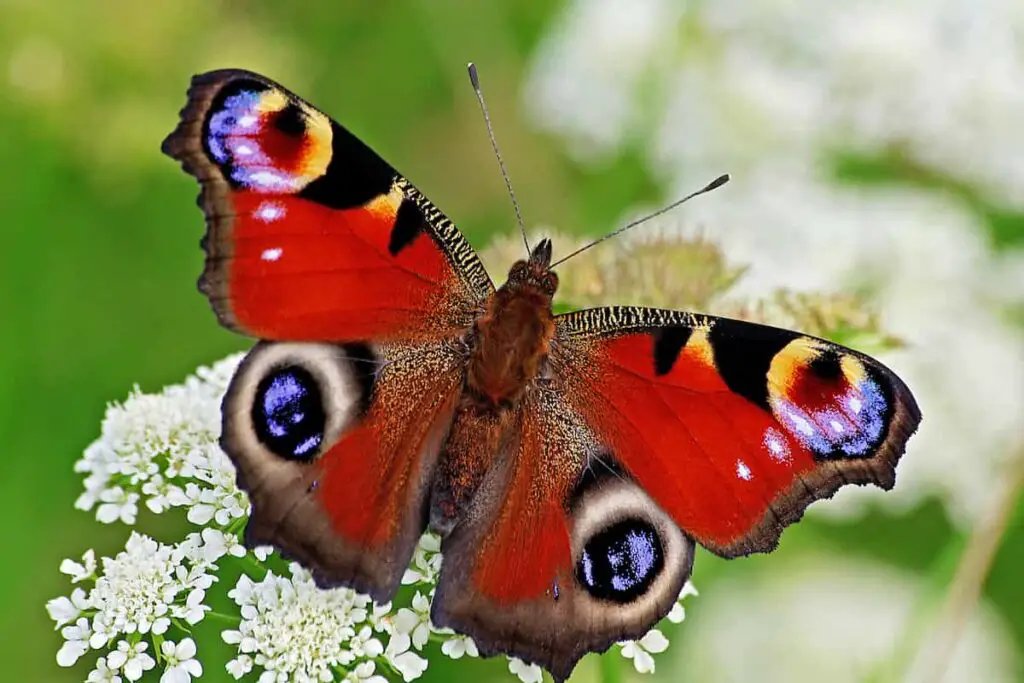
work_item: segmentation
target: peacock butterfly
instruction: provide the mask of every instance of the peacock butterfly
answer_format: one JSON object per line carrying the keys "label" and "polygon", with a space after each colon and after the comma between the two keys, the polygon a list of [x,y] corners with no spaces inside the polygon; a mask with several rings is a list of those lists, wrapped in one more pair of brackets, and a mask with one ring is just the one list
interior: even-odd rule
{"label": "peacock butterfly", "polygon": [[443,535],[443,563],[431,616],[434,624],[472,636],[483,654],[507,653],[545,667],[558,681],[566,678],[583,655],[641,635],[668,612],[691,572],[696,543],[726,558],[774,550],[784,527],[798,520],[807,506],[849,483],[893,487],[896,464],[921,415],[906,384],[882,364],[856,351],[792,331],[694,313],[621,306],[552,314],[552,299],[558,287],[550,241],[543,240],[512,266],[506,283],[496,289],[473,249],[450,220],[403,177],[343,127],[280,85],[255,73],[223,69],[194,77],[179,124],[162,148],[199,181],[207,225],[205,269],[199,283],[222,325],[260,340],[237,369],[224,399],[222,443],[253,503],[246,543],[274,545],[306,565],[321,586],[346,585],[386,602],[395,594],[421,534],[428,527]]}

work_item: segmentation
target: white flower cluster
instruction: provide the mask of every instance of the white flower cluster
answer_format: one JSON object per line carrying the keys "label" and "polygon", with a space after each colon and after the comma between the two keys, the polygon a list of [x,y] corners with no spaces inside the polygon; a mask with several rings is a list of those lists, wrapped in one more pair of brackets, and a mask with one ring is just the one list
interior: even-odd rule
{"label": "white flower cluster", "polygon": [[100,522],[135,524],[140,499],[153,512],[158,514],[172,507],[188,507],[188,520],[197,525],[206,525],[213,518],[220,527],[243,518],[248,508],[247,497],[236,487],[234,468],[217,443],[220,427],[220,402],[231,376],[243,356],[237,353],[210,367],[202,367],[182,384],[169,386],[158,394],[146,394],[135,388],[126,402],[109,406],[102,424],[100,438],[90,445],[75,466],[77,472],[87,473],[84,492],[74,505],[83,510],[96,509],[96,517]]}
{"label": "white flower cluster", "polygon": [[[428,615],[441,565],[440,538],[424,534],[401,581],[411,595],[408,603],[379,605],[350,589],[319,589],[306,569],[291,563],[286,576],[268,565],[269,548],[256,548],[249,554],[239,540],[249,513],[248,497],[236,487],[234,466],[218,446],[221,398],[241,357],[236,354],[154,395],[134,390],[125,403],[110,406],[104,418],[101,437],[89,447],[75,469],[86,474],[84,491],[75,507],[95,511],[99,522],[135,525],[140,501],[154,514],[185,507],[187,520],[201,529],[177,543],[165,544],[133,530],[123,551],[99,561],[91,549],[78,560],[65,560],[59,568],[77,585],[68,596],[52,599],[46,606],[64,640],[56,656],[59,666],[70,667],[92,650],[99,654],[87,678],[90,683],[136,681],[153,668],[162,668],[161,683],[187,683],[204,672],[190,628],[212,612],[206,601],[223,568],[231,564],[242,573],[227,595],[238,608],[237,614],[214,614],[231,625],[220,633],[226,643],[237,646],[237,653],[224,667],[236,679],[257,671],[260,683],[295,681],[345,681],[349,683],[384,683],[395,680],[414,681],[426,672],[430,647],[451,659],[480,656],[473,639],[433,626]],[[656,628],[639,641],[620,644],[620,650],[642,673],[655,670],[651,654],[664,651],[669,642]],[[510,658],[508,669],[526,683],[540,683],[541,668]],[[684,617],[683,606],[677,603],[667,619],[678,624]],[[696,592],[688,583],[679,599]]]}
{"label": "white flower cluster", "polygon": [[[137,532],[132,532],[123,551],[112,558],[104,557],[98,565],[93,551],[87,551],[80,561],[65,560],[59,569],[75,583],[88,586],[89,590],[77,586],[69,597],[60,597],[47,602],[47,610],[66,640],[57,654],[58,665],[71,666],[90,650],[105,651],[97,660],[88,681],[136,680],[159,662],[165,667],[163,683],[187,682],[203,670],[195,658],[196,644],[188,637],[176,643],[167,637],[174,623],[180,631],[201,622],[209,608],[204,602],[206,592],[216,580],[217,560],[234,551],[234,544],[218,529],[205,529],[200,533],[193,533],[177,545],[165,545]],[[158,645],[155,661],[148,651],[148,639]]]}

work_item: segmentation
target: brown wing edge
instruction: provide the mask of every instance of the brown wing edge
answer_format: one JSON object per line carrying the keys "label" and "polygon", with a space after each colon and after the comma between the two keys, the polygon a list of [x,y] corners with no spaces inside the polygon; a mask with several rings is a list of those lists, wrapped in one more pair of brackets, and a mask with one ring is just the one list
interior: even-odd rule
{"label": "brown wing edge", "polygon": [[161,152],[180,162],[183,169],[200,183],[200,192],[195,201],[206,217],[206,230],[199,244],[206,254],[204,269],[198,281],[198,289],[208,297],[220,324],[233,331],[246,334],[231,312],[226,289],[227,279],[221,271],[233,256],[230,228],[234,214],[229,197],[231,188],[218,166],[207,157],[203,144],[202,131],[211,104],[224,85],[240,78],[252,79],[270,87],[279,86],[255,73],[237,69],[223,69],[193,76],[187,94],[187,102],[181,111],[178,124],[162,143]]}

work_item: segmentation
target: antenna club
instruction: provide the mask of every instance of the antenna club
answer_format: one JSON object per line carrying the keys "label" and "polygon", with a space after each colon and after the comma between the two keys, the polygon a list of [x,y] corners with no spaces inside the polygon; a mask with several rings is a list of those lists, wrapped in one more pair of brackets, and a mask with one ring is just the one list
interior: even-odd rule
{"label": "antenna club", "polygon": [[480,87],[478,74],[476,66],[474,62],[469,62],[467,67],[469,76],[472,86],[475,90],[479,91]]}
{"label": "antenna club", "polygon": [[720,187],[725,184],[731,180],[730,174],[726,173],[720,176],[707,185],[704,191],[711,191]]}

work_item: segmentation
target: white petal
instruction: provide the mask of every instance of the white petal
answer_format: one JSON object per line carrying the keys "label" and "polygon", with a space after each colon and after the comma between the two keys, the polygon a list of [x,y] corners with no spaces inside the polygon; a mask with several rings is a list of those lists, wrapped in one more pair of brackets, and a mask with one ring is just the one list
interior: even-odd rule
{"label": "white petal", "polygon": [[62,596],[51,600],[46,603],[46,609],[51,619],[57,622],[56,626],[59,627],[76,619],[80,612],[73,604],[68,597]]}
{"label": "white petal", "polygon": [[650,654],[642,650],[638,650],[635,657],[633,659],[634,666],[637,672],[642,673],[653,673],[655,668],[655,664],[653,659]]}
{"label": "white petal", "polygon": [[87,644],[83,641],[66,641],[56,655],[56,660],[59,666],[64,667],[71,667],[88,649]]}
{"label": "white petal", "polygon": [[195,642],[192,638],[189,637],[182,640],[176,647],[176,655],[180,662],[181,661],[191,659],[196,655],[197,649]]}
{"label": "white petal", "polygon": [[175,666],[165,671],[160,679],[160,683],[191,683],[191,676],[185,669],[179,666]]}
{"label": "white petal", "polygon": [[660,653],[665,651],[669,645],[669,641],[659,629],[653,629],[642,637],[639,644],[647,651],[653,653]]}

